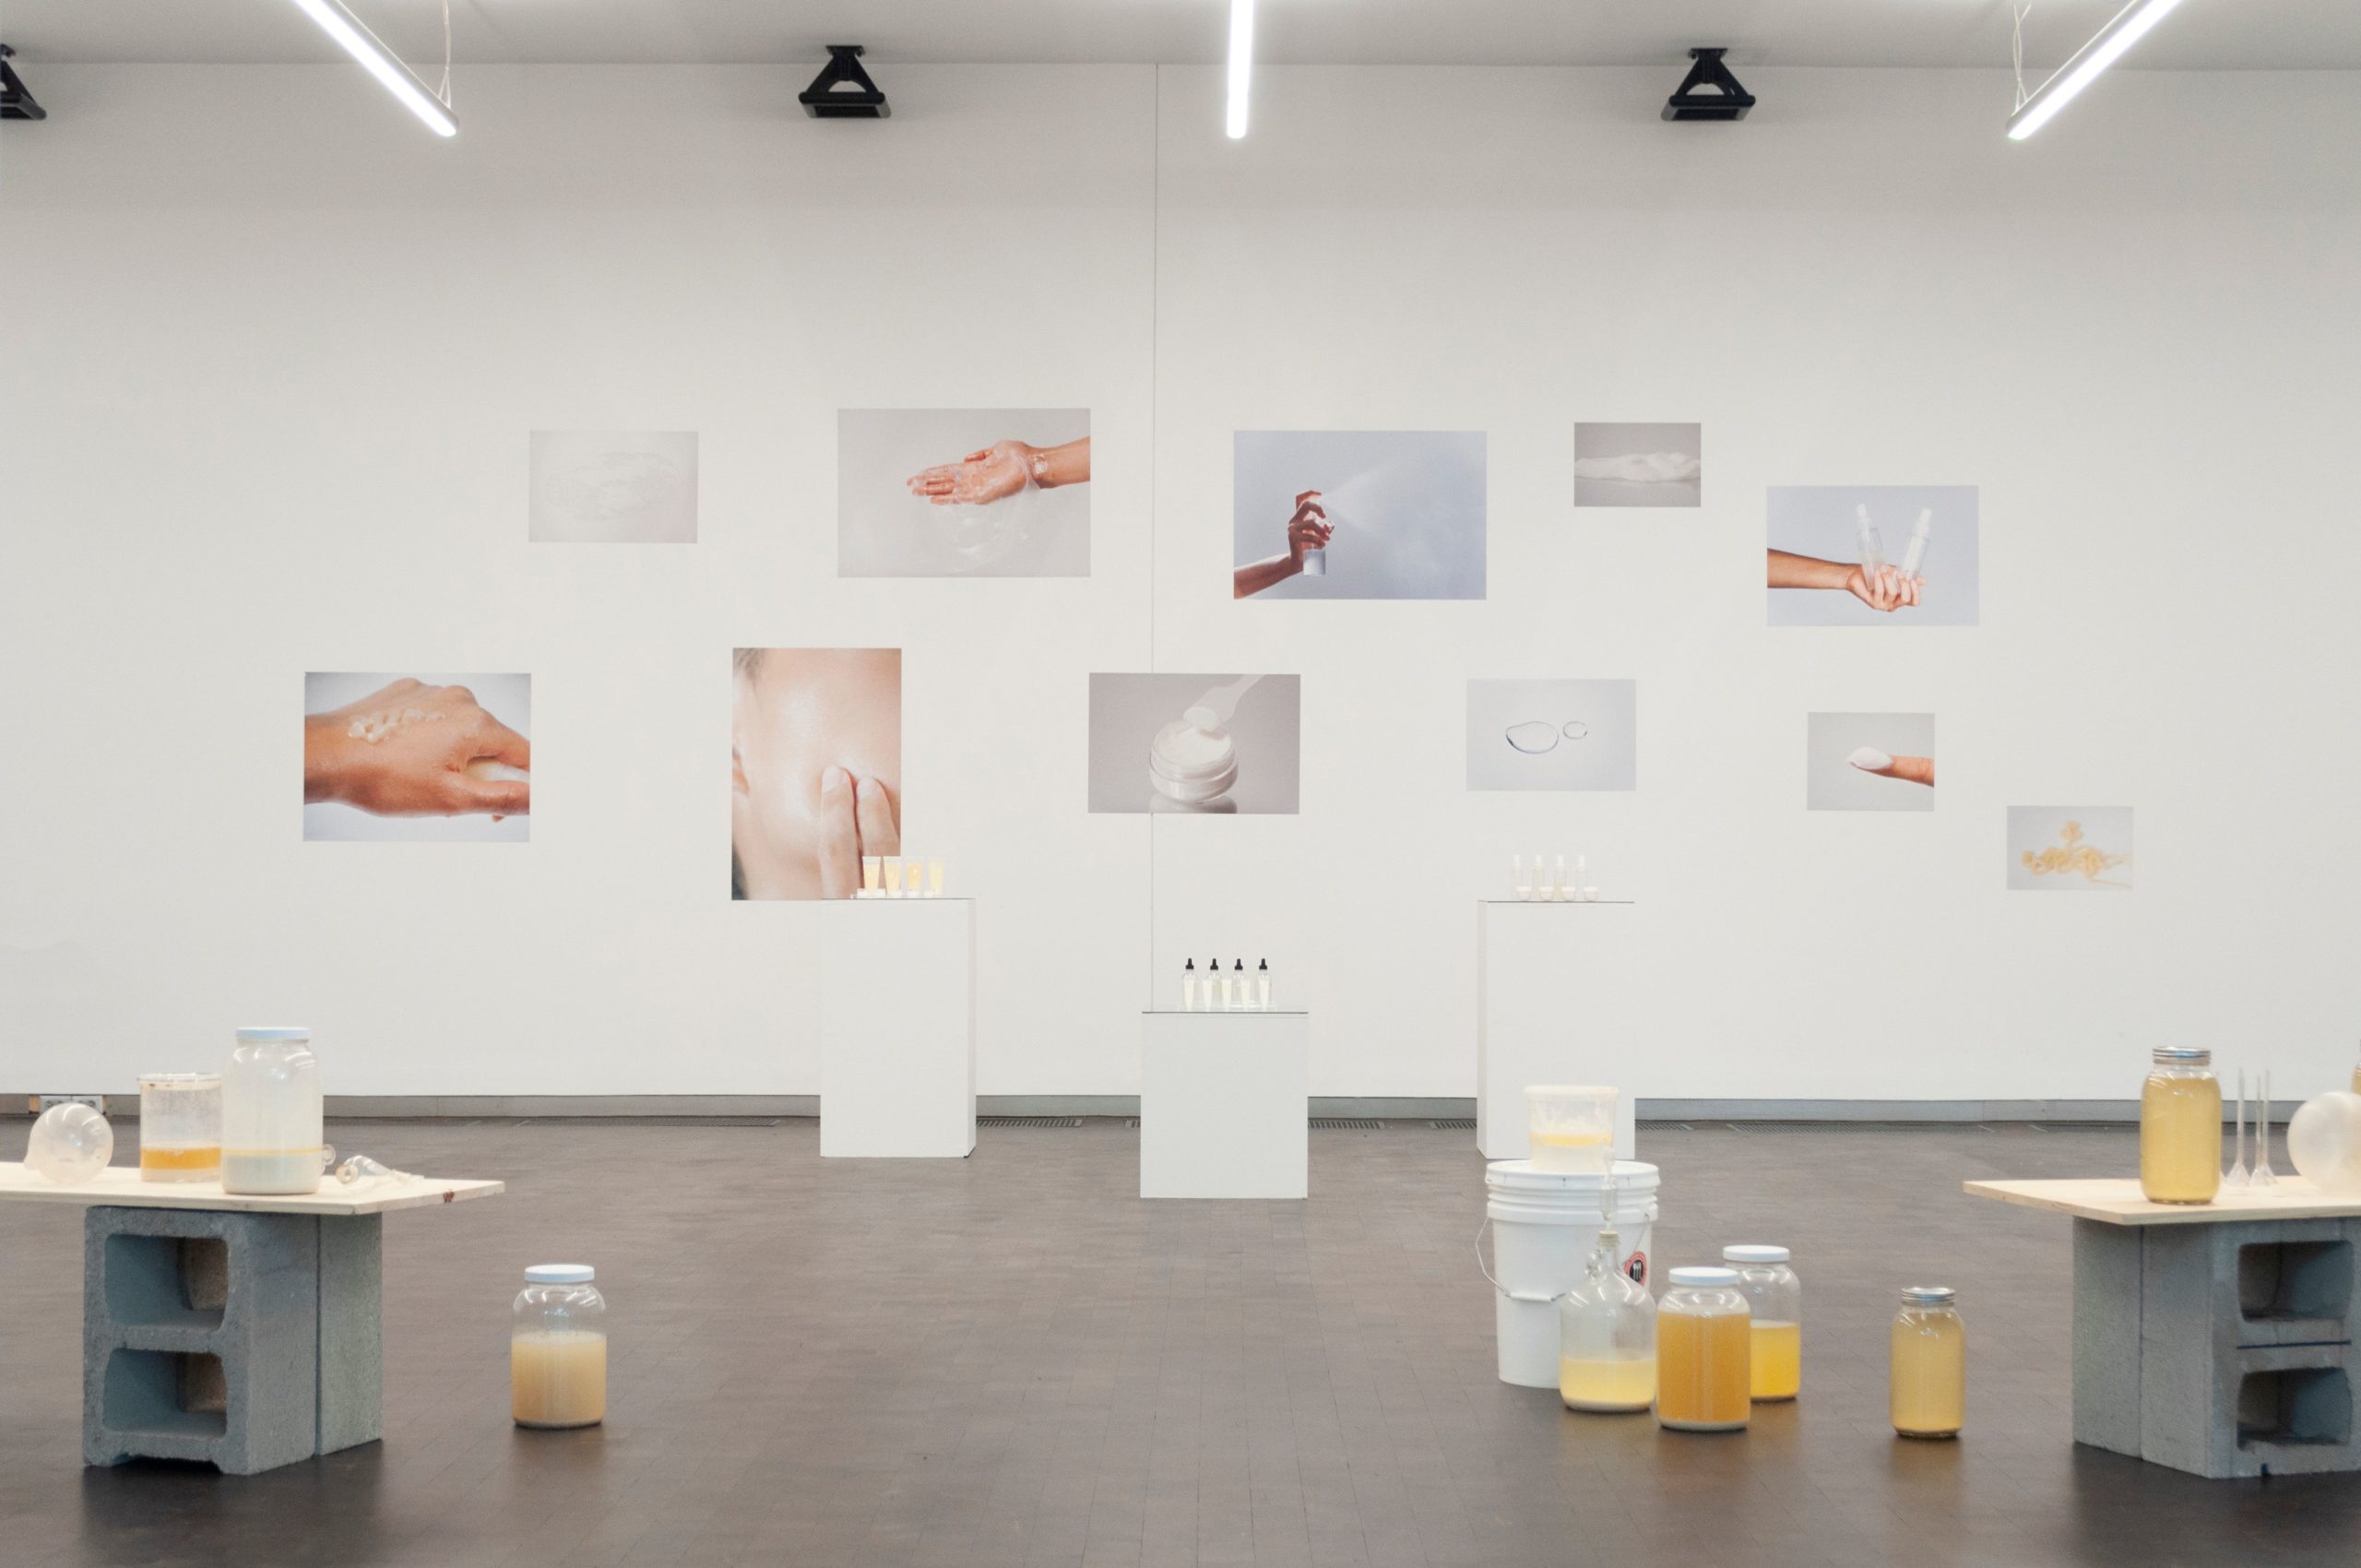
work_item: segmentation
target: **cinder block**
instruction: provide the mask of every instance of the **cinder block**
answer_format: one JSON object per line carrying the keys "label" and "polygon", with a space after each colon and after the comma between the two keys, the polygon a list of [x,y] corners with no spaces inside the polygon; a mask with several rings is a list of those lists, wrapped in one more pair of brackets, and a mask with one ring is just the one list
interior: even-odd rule
{"label": "cinder block", "polygon": [[2076,1440],[2212,1478],[2361,1470],[2361,1219],[2205,1222],[2131,1229],[2076,1222]]}
{"label": "cinder block", "polygon": [[87,1463],[103,1466],[139,1456],[208,1461],[228,1474],[248,1474],[310,1457],[318,1441],[320,1222],[312,1217],[95,1206],[86,1212],[84,1442]]}
{"label": "cinder block", "polygon": [[329,1453],[382,1438],[382,1216],[319,1218],[319,1360],[317,1453]]}

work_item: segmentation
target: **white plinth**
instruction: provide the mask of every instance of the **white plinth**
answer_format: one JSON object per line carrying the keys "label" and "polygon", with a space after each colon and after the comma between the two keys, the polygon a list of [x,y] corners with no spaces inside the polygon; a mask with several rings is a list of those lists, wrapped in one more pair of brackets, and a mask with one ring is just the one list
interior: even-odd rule
{"label": "white plinth", "polygon": [[822,1060],[820,1145],[825,1157],[964,1158],[975,1147],[974,901],[950,898],[845,900],[822,908],[823,945],[819,989]]}
{"label": "white plinth", "polygon": [[1635,1107],[1646,1039],[1638,983],[1636,907],[1628,902],[1563,902],[1483,901],[1478,904],[1478,1013],[1477,1059],[1477,1142],[1487,1159],[1523,1159],[1530,1157],[1524,1091],[1529,1084],[1587,1084],[1618,1087],[1616,1158],[1635,1158]]}
{"label": "white plinth", "polygon": [[1145,1015],[1141,1087],[1140,1194],[1143,1198],[1227,1198],[1303,1199],[1308,1194],[1309,1016],[1299,1012],[1150,1012]]}

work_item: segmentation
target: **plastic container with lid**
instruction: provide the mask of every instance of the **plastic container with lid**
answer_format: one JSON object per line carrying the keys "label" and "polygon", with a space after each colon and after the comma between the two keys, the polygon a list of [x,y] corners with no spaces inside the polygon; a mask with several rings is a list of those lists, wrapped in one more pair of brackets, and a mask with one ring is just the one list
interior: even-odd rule
{"label": "plastic container with lid", "polygon": [[1525,1091],[1527,1110],[1530,1158],[1536,1170],[1558,1173],[1606,1174],[1614,1159],[1618,1091],[1612,1087],[1584,1086],[1528,1086]]}
{"label": "plastic container with lid", "polygon": [[595,1287],[595,1269],[588,1265],[536,1265],[526,1268],[527,1283],[512,1308],[512,1418],[518,1426],[540,1429],[579,1428],[601,1423],[606,1408],[607,1357],[604,1297]]}
{"label": "plastic container with lid", "polygon": [[1954,1290],[1943,1286],[1913,1286],[1901,1290],[1901,1307],[1891,1330],[1890,1410],[1892,1423],[1898,1435],[1915,1438],[1956,1438],[1964,1424],[1965,1384],[1964,1328],[1956,1310]]}
{"label": "plastic container with lid", "polygon": [[211,1182],[220,1178],[222,1078],[218,1073],[140,1074],[139,1165],[141,1181],[159,1182]]}
{"label": "plastic container with lid", "polygon": [[1756,1402],[1792,1399],[1799,1394],[1801,1348],[1801,1287],[1791,1266],[1791,1250],[1776,1245],[1739,1244],[1724,1247],[1723,1261],[1738,1272],[1738,1288],[1748,1299],[1751,1315],[1750,1344],[1750,1393]]}
{"label": "plastic container with lid", "polygon": [[1656,1409],[1659,1425],[1675,1430],[1710,1431],[1743,1431],[1750,1416],[1750,1311],[1735,1269],[1716,1266],[1689,1266],[1670,1270],[1669,1287],[1659,1307]]}
{"label": "plastic container with lid", "polygon": [[239,1028],[236,1044],[221,1079],[221,1181],[225,1193],[248,1194],[309,1194],[319,1189],[326,1156],[320,1071],[306,1028]]}
{"label": "plastic container with lid", "polygon": [[2209,1204],[2216,1196],[2222,1181],[2221,1091],[2211,1067],[2211,1051],[2201,1048],[2156,1048],[2142,1090],[2140,1126],[2140,1180],[2143,1194],[2153,1203]]}

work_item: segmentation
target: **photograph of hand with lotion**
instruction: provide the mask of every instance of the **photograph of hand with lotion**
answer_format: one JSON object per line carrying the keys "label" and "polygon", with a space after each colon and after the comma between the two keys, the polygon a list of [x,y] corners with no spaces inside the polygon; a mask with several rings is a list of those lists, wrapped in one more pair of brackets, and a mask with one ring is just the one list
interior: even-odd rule
{"label": "photograph of hand with lotion", "polygon": [[1389,600],[1480,600],[1486,597],[1486,435],[1480,432],[1349,432],[1239,431],[1234,437],[1234,597]]}
{"label": "photograph of hand with lotion", "polygon": [[1096,814],[1292,814],[1299,810],[1300,677],[1290,675],[1092,673],[1089,693],[1089,811]]}
{"label": "photograph of hand with lotion", "polygon": [[1935,806],[1935,717],[1928,713],[1814,713],[1807,715],[1807,809],[1813,811],[1931,812]]}
{"label": "photograph of hand with lotion", "polygon": [[1979,571],[1978,490],[1972,486],[1875,487],[1774,486],[1767,493],[1768,624],[1806,626],[1886,625],[1975,625],[1978,623]]}
{"label": "photograph of hand with lotion", "polygon": [[838,415],[838,576],[1087,576],[1090,572],[1091,418],[1088,410],[844,410]]}
{"label": "photograph of hand with lotion", "polygon": [[420,678],[376,673],[314,673],[304,678],[303,837],[306,841],[526,841],[530,835],[530,675],[471,674]]}
{"label": "photograph of hand with lotion", "polygon": [[854,898],[862,891],[865,860],[899,856],[901,845],[901,650],[893,648],[742,648],[735,650],[731,743],[731,897],[743,900]]}

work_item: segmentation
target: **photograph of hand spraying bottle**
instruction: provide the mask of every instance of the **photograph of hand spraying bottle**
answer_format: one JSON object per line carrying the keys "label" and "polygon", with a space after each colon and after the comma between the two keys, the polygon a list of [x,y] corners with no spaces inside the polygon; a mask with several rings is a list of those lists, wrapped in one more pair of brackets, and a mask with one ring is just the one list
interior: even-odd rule
{"label": "photograph of hand spraying bottle", "polygon": [[1094,673],[1090,678],[1088,809],[1094,813],[1204,814],[1293,814],[1299,810],[1300,682],[1295,675],[1264,675]]}
{"label": "photograph of hand spraying bottle", "polygon": [[1978,620],[1978,491],[1973,486],[1792,487],[1771,487],[1767,505],[1768,624],[1774,625],[1975,625]]}
{"label": "photograph of hand spraying bottle", "polygon": [[1486,598],[1486,436],[1480,432],[1239,431],[1234,437],[1234,597],[1415,600]]}

